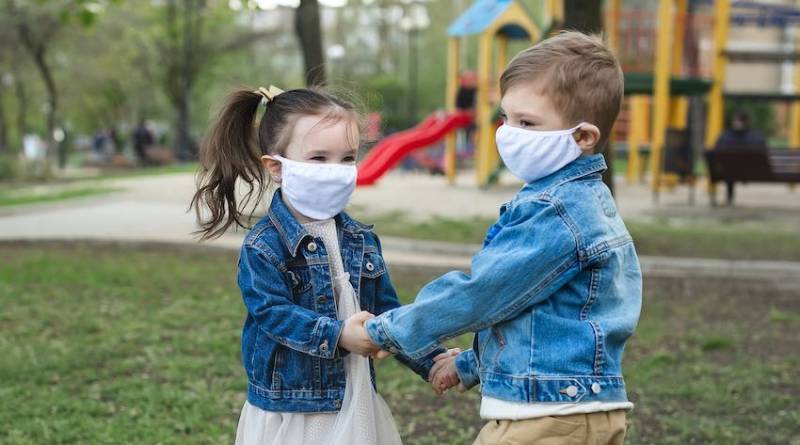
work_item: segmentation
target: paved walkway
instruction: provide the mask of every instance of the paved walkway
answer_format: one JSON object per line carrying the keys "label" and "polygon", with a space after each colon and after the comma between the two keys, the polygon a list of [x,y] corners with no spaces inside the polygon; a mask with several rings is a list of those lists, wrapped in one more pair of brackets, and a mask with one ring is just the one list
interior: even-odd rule
{"label": "paved walkway", "polygon": [[[191,233],[196,228],[194,215],[188,212],[188,205],[194,190],[194,180],[192,174],[172,174],[109,181],[108,185],[123,190],[108,195],[60,202],[55,204],[35,205],[0,209],[0,239],[80,239],[163,242],[193,244],[197,242]],[[376,187],[358,189],[352,204],[359,213],[378,215],[393,212],[403,212],[413,219],[425,219],[435,216],[462,218],[473,216],[495,217],[499,205],[512,197],[519,185],[505,178],[508,184],[484,191],[472,186],[472,175],[461,175],[456,186],[445,186],[443,178],[397,172],[383,179]],[[800,228],[800,193],[793,192],[783,185],[741,187],[738,208],[709,209],[705,199],[699,199],[696,206],[687,205],[685,190],[663,195],[659,205],[655,207],[647,187],[620,186],[618,192],[621,212],[625,218],[637,220],[652,218],[711,219],[717,222],[751,220],[755,225],[767,219],[773,224],[785,224]],[[425,265],[455,268],[467,268],[470,256],[478,247],[397,239],[389,239],[384,242],[387,260],[395,264]],[[780,277],[791,273],[800,278],[800,273],[792,263],[743,262],[673,259],[643,259],[643,267],[650,273],[690,274],[695,269],[711,270],[719,276],[739,275],[752,271],[777,270]],[[244,231],[239,230],[209,243],[213,246],[239,248]]]}

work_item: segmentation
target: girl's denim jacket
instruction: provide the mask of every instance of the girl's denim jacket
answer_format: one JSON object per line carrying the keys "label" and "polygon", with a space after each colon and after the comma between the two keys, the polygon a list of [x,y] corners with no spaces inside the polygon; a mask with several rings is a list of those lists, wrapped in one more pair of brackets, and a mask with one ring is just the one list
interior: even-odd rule
{"label": "girl's denim jacket", "polygon": [[[279,191],[273,197],[268,214],[257,223],[248,234],[241,249],[238,270],[238,282],[247,311],[242,337],[242,359],[249,381],[248,402],[267,411],[294,412],[331,412],[339,410],[344,394],[346,379],[343,356],[348,353],[337,345],[345,322],[338,320],[327,250],[322,241],[309,235],[287,208]],[[354,220],[344,213],[335,216],[344,268],[350,275],[350,281],[359,298],[361,309],[377,315],[400,305],[383,259],[379,240],[370,227]],[[425,380],[433,363],[432,358],[445,350],[432,348],[428,354],[421,354],[414,361],[401,354],[396,357]],[[373,385],[375,372],[370,361]]]}
{"label": "girl's denim jacket", "polygon": [[489,231],[483,247],[472,259],[471,274],[451,272],[435,280],[422,289],[414,303],[383,314],[366,323],[369,336],[382,348],[414,358],[426,356],[443,341],[467,332],[476,332],[472,348],[460,354],[455,360],[461,382],[468,388],[480,382],[483,395],[519,403],[622,402],[627,400],[621,365],[625,342],[633,333],[640,314],[642,285],[640,267],[631,237],[618,213],[611,194],[601,180],[601,173],[606,167],[601,154],[580,158],[552,175],[525,185],[511,201],[502,207],[500,219]]}

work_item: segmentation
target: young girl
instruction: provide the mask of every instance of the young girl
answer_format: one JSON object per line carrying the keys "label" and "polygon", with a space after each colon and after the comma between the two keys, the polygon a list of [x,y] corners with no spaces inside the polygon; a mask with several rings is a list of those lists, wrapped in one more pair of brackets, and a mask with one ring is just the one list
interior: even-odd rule
{"label": "young girl", "polygon": [[[266,216],[256,223],[244,240],[239,259],[238,281],[247,311],[242,338],[242,359],[249,383],[247,399],[239,420],[236,444],[342,444],[401,444],[400,438],[388,407],[376,392],[371,357],[379,351],[371,342],[355,340],[365,320],[400,305],[381,255],[380,242],[370,227],[352,219],[343,211],[355,187],[360,118],[352,104],[320,90],[297,89],[284,92],[272,87],[238,91],[230,96],[203,148],[199,187],[193,199],[204,239],[219,236],[234,224],[244,227],[242,213],[252,199],[259,200],[270,183],[277,185]],[[439,349],[420,360],[396,357],[425,380]],[[237,181],[246,185],[247,193],[241,197],[235,191]],[[257,123],[257,113],[262,106],[264,111]]]}

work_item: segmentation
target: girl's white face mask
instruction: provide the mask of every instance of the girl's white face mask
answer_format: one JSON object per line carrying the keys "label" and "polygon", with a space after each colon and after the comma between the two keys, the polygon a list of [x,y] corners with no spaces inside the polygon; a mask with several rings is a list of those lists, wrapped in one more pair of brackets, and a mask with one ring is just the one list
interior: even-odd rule
{"label": "girl's white face mask", "polygon": [[347,205],[356,186],[357,170],[356,165],[312,163],[293,161],[276,155],[272,157],[281,163],[281,185],[282,195],[294,209],[306,217],[318,220],[329,219],[340,213]]}
{"label": "girl's white face mask", "polygon": [[503,124],[496,130],[496,142],[500,156],[507,167],[514,175],[527,182],[535,181],[554,173],[581,156],[582,150],[575,140],[573,135],[583,123],[570,129],[555,131],[535,131],[510,126]]}

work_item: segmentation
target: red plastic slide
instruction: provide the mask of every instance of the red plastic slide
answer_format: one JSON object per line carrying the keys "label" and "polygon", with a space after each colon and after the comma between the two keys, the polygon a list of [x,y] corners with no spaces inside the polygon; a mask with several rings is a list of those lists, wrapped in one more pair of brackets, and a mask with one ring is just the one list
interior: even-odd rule
{"label": "red plastic slide", "polygon": [[422,122],[413,128],[393,134],[381,140],[358,166],[358,185],[372,185],[381,177],[412,151],[430,146],[452,131],[469,126],[473,120],[472,112],[459,111],[451,114],[435,113],[429,116]]}

